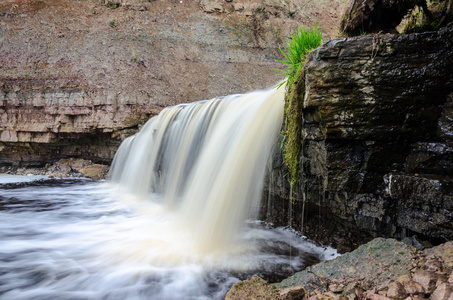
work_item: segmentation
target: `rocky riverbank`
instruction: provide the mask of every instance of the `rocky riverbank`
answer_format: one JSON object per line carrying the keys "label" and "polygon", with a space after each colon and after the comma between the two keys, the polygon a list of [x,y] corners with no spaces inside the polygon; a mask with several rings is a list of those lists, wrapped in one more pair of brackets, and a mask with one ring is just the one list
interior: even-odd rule
{"label": "rocky riverbank", "polygon": [[104,179],[108,176],[109,169],[108,165],[94,163],[90,160],[68,158],[70,159],[62,159],[52,164],[48,164],[41,168],[29,168],[13,166],[6,166],[0,167],[0,174],[25,175],[45,175],[51,177],[65,178],[68,177],[83,177],[95,179]]}
{"label": "rocky riverbank", "polygon": [[239,299],[283,299],[287,300],[304,299],[314,300],[321,299],[367,299],[376,300],[399,299],[425,299],[446,300],[453,299],[453,242],[448,242],[435,247],[423,250],[419,250],[414,247],[392,239],[377,238],[353,251],[330,261],[326,261],[306,269],[279,283],[270,285],[262,279],[255,275],[251,279],[236,283],[228,293],[226,299],[232,300]]}

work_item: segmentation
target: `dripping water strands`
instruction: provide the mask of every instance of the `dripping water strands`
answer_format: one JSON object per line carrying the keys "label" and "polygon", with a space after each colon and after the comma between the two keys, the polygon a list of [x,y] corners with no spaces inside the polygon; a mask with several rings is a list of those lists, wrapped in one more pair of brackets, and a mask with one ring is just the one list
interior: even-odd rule
{"label": "dripping water strands", "polygon": [[272,177],[273,179],[272,172],[272,168],[270,167],[268,171],[268,181],[269,179],[268,190],[267,203],[266,207],[267,207],[266,215],[266,219],[269,220],[271,219],[271,215],[273,207],[272,187]]}
{"label": "dripping water strands", "polygon": [[288,226],[291,230],[292,226],[293,216],[292,217],[293,205],[293,187],[294,186],[290,185],[289,203],[288,204],[288,220],[289,218],[288,224]]}
{"label": "dripping water strands", "polygon": [[[289,229],[292,229],[292,215],[293,197],[293,186],[291,183],[290,187],[289,204],[288,202],[289,210],[288,214],[289,216],[289,225],[288,223]],[[292,247],[290,247],[290,262],[292,259]]]}
{"label": "dripping water strands", "polygon": [[[301,181],[302,183],[301,191],[302,197],[302,205],[301,218],[301,222],[300,231],[303,236],[304,232],[305,211],[305,209],[307,193],[306,187],[305,174],[303,169],[305,161],[304,160],[304,156],[303,152],[304,146],[304,130],[302,127],[301,134],[301,143],[300,160],[300,164],[299,162],[300,169],[299,171],[302,175]],[[304,116],[305,115],[301,114],[301,123],[304,124]]]}
{"label": "dripping water strands", "polygon": [[305,193],[302,193],[302,203],[301,220],[301,227],[300,231],[303,236],[304,233],[304,225],[305,211],[306,197]]}
{"label": "dripping water strands", "polygon": [[[267,178],[268,182],[267,183],[268,190],[266,208],[266,220],[269,220],[268,221],[272,219],[272,212],[274,208],[273,196],[272,191],[273,193],[273,178],[274,178],[272,170],[273,170],[273,157],[271,156],[268,161],[268,168],[267,172],[268,176]],[[275,143],[272,152],[273,154],[275,151],[275,147]]]}

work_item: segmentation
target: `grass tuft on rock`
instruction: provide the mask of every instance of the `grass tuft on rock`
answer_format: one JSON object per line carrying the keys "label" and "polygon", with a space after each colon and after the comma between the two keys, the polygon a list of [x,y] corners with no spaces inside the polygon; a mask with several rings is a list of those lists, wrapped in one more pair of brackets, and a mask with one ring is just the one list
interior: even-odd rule
{"label": "grass tuft on rock", "polygon": [[309,53],[321,45],[322,41],[322,35],[317,24],[311,30],[303,29],[299,26],[295,33],[291,35],[291,40],[288,42],[285,50],[279,48],[286,60],[277,61],[288,66],[280,72],[287,77],[277,88],[279,88],[286,83],[285,107],[284,114],[284,122],[282,131],[283,137],[282,147],[284,156],[284,160],[289,170],[291,187],[294,187],[298,179],[299,168],[302,145],[302,107],[303,95],[300,95],[301,91],[295,90],[295,84],[297,80],[303,80],[303,70]]}

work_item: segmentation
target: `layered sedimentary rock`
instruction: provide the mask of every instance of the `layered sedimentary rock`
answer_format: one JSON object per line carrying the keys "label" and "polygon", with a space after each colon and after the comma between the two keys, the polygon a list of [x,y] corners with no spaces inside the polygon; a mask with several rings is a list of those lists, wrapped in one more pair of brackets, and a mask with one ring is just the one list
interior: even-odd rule
{"label": "layered sedimentary rock", "polygon": [[271,69],[280,67],[276,60],[283,58],[277,47],[283,46],[288,36],[299,24],[311,26],[318,20],[325,33],[332,35],[338,22],[343,3],[332,3],[325,9],[325,0],[307,7],[302,0],[284,1],[192,1],[81,0],[77,1],[5,0],[0,2],[0,165],[40,165],[67,157],[78,157],[106,163],[110,162],[123,137],[131,134],[148,119],[160,111],[163,107],[271,86],[282,78]]}
{"label": "layered sedimentary rock", "polygon": [[[317,224],[333,222],[332,233],[336,231],[346,238],[354,239],[354,232],[351,228],[392,237],[403,237],[415,234],[428,237],[433,241],[451,240],[453,236],[453,135],[452,127],[453,75],[453,27],[434,32],[406,35],[372,35],[361,37],[335,40],[325,44],[315,52],[306,67],[305,86],[299,88],[306,91],[300,98],[303,103],[303,152],[300,179],[294,192],[296,205],[292,205],[292,225],[301,230],[301,212],[305,202],[305,231],[315,232],[324,230]],[[285,179],[285,171],[281,163],[281,156],[277,148],[265,195],[263,214],[276,224],[288,224],[290,187]]]}

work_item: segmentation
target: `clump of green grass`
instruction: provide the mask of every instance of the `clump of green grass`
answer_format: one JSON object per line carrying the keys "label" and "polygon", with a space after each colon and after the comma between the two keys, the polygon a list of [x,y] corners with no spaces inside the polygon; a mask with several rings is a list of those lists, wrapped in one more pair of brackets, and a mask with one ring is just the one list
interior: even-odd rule
{"label": "clump of green grass", "polygon": [[302,29],[299,25],[299,29],[295,33],[291,35],[291,40],[288,42],[285,50],[279,48],[287,60],[277,61],[288,66],[281,71],[281,74],[287,77],[277,88],[279,88],[286,83],[285,107],[284,114],[284,122],[282,131],[283,137],[283,141],[282,146],[285,164],[287,165],[291,178],[290,182],[292,188],[297,183],[302,147],[302,119],[303,95],[299,95],[301,91],[296,91],[293,85],[300,76],[304,68],[309,53],[321,45],[322,41],[322,35],[316,23],[314,28],[310,30]]}
{"label": "clump of green grass", "polygon": [[302,29],[299,25],[299,30],[291,35],[291,40],[287,42],[286,51],[279,47],[279,49],[287,60],[282,60],[276,61],[287,65],[287,67],[282,70],[281,74],[286,76],[287,79],[278,86],[279,87],[286,83],[291,85],[305,63],[308,55],[312,50],[320,46],[322,42],[322,36],[321,32],[316,24],[312,30]]}

